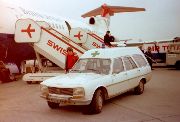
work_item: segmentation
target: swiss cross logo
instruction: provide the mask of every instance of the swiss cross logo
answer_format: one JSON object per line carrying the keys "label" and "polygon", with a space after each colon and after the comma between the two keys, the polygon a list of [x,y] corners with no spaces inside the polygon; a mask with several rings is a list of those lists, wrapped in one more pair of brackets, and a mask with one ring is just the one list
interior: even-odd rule
{"label": "swiss cross logo", "polygon": [[81,31],[78,31],[80,32],[76,35],[73,36],[76,37],[80,40],[82,39],[80,38],[84,36],[82,34],[81,36]]}
{"label": "swiss cross logo", "polygon": [[29,24],[27,28],[28,29],[22,29],[21,32],[26,32],[31,39],[32,37],[31,33],[36,31],[34,30],[36,29],[31,29],[31,24]]}
{"label": "swiss cross logo", "polygon": [[110,10],[105,3],[104,5],[103,3],[102,8],[102,15],[100,16],[104,17],[111,12],[110,11]]}
{"label": "swiss cross logo", "polygon": [[95,53],[91,53],[92,57],[94,57],[100,54],[98,51],[93,52]]}

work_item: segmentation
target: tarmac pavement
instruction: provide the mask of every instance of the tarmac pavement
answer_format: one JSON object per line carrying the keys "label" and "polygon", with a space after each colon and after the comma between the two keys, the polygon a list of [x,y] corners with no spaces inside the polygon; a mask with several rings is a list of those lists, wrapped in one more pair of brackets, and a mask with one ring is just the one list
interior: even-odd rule
{"label": "tarmac pavement", "polygon": [[133,95],[132,92],[128,92],[115,98],[108,100],[105,104],[101,113],[93,115],[88,115],[82,114],[83,106],[64,106],[54,110],[50,109],[44,99],[40,98],[39,84],[27,84],[21,80],[16,81],[7,83],[0,84],[0,122],[51,122],[49,121],[56,122],[96,122],[94,121],[103,122],[180,122],[180,71],[172,69],[162,68],[155,68],[153,71],[153,76],[150,82],[146,84],[144,93],[141,95]]}

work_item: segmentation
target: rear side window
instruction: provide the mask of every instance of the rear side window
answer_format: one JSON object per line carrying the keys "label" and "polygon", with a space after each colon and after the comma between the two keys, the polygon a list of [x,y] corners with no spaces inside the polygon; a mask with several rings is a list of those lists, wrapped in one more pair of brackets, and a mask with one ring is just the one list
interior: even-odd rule
{"label": "rear side window", "polygon": [[135,54],[132,56],[140,68],[141,67],[148,65],[147,64],[147,63],[143,57],[144,56],[137,54]]}
{"label": "rear side window", "polygon": [[116,58],[114,59],[113,70],[113,74],[117,74],[125,70],[124,69],[123,63],[121,58]]}
{"label": "rear side window", "polygon": [[135,63],[132,59],[131,57],[127,56],[125,57],[123,57],[125,68],[126,66],[126,70],[129,70],[137,68],[136,64]]}

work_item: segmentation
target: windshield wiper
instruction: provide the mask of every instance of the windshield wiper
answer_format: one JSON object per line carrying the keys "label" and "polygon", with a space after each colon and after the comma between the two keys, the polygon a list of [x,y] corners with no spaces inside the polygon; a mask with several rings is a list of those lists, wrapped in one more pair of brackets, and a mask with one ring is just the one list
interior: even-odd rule
{"label": "windshield wiper", "polygon": [[91,68],[87,69],[88,70],[98,72],[96,73],[100,74],[100,71],[96,69],[89,69]]}
{"label": "windshield wiper", "polygon": [[81,72],[81,70],[75,69],[71,69],[70,72],[72,71],[73,73],[73,71],[75,72],[78,71],[76,72]]}

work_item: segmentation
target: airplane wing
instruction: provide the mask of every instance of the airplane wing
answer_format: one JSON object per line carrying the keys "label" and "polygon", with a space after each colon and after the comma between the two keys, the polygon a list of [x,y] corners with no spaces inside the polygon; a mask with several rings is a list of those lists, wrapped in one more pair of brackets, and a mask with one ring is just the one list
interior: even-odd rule
{"label": "airplane wing", "polygon": [[120,13],[125,12],[134,12],[141,11],[145,11],[145,9],[143,8],[130,7],[116,6],[107,6],[113,13],[117,13],[122,12]]}
{"label": "airplane wing", "polygon": [[88,17],[100,15],[105,16],[107,13],[111,16],[115,15],[113,14],[115,13],[130,12],[145,11],[145,8],[128,7],[120,6],[110,6],[105,4],[103,5],[102,6],[95,9],[82,15],[83,18]]}
{"label": "airplane wing", "polygon": [[99,7],[95,9],[86,13],[81,16],[81,17],[86,18],[84,17],[89,17],[94,16],[101,15],[101,7]]}

